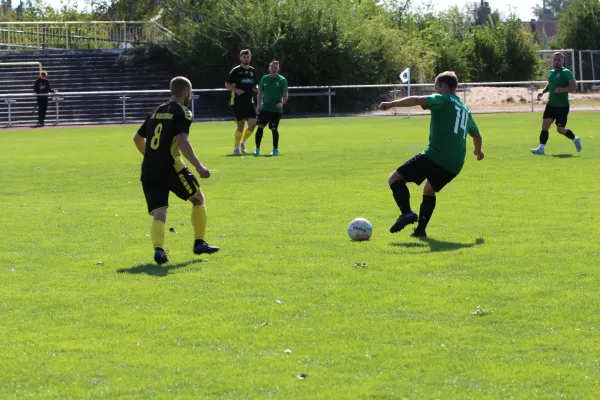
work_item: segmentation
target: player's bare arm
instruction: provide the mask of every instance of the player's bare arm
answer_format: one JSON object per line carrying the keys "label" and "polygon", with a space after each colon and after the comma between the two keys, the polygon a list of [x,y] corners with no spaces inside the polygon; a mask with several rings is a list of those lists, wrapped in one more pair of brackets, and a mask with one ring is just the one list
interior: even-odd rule
{"label": "player's bare arm", "polygon": [[257,105],[256,109],[257,113],[257,115],[260,109],[261,103],[262,105],[262,100],[264,92],[260,90],[259,89],[257,96]]}
{"label": "player's bare arm", "polygon": [[225,86],[230,92],[234,92],[238,95],[241,95],[245,93],[244,91],[235,87],[235,86],[228,82],[225,82]]}
{"label": "player's bare arm", "polygon": [[145,139],[137,133],[136,133],[133,138],[135,144],[140,153],[143,155],[145,154]]}
{"label": "player's bare arm", "polygon": [[288,93],[286,90],[284,93],[283,91],[282,101],[275,106],[278,108],[282,108],[285,103],[287,102],[288,98]]}
{"label": "player's bare arm", "polygon": [[543,92],[538,93],[537,99],[539,100],[537,101],[541,100],[542,96],[549,91],[548,86],[548,84],[546,84],[546,85],[542,91]]}
{"label": "player's bare arm", "polygon": [[484,159],[484,152],[483,154],[482,149],[483,141],[482,136],[478,131],[477,133],[473,135],[474,150],[474,154],[477,158],[478,162],[479,161]]}
{"label": "player's bare arm", "polygon": [[567,93],[573,93],[576,91],[577,87],[577,83],[575,79],[573,79],[569,81],[569,86],[565,88],[557,88],[555,91],[556,94]]}
{"label": "player's bare arm", "polygon": [[424,107],[428,106],[428,98],[424,96],[410,96],[401,99],[390,102],[383,102],[379,104],[378,109],[384,111],[396,107],[405,107],[420,106]]}
{"label": "player's bare arm", "polygon": [[210,171],[205,167],[201,163],[197,157],[190,142],[189,142],[187,134],[181,133],[176,136],[178,143],[181,152],[184,156],[195,168],[201,178],[210,178]]}

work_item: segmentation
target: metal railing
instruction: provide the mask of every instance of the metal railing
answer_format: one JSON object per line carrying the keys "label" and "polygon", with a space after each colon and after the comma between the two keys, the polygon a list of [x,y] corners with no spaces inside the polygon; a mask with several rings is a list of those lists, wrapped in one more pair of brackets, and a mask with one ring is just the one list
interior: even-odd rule
{"label": "metal railing", "polygon": [[[94,103],[90,105],[90,116],[81,116],[89,119],[88,123],[98,123],[94,116],[100,111],[99,99],[104,100],[105,110],[110,111],[110,116],[101,122],[114,123],[138,122],[143,119],[159,101],[166,101],[170,95],[169,90],[133,90],[129,91],[97,91],[67,92],[45,95],[39,95],[27,93],[11,94],[0,94],[0,104],[5,103],[7,108],[0,113],[7,116],[7,126],[11,126],[14,122],[24,123],[14,119],[15,106],[27,103],[29,108],[34,105],[36,96],[48,96],[54,107],[54,119],[56,124],[69,123],[60,113],[64,109],[63,102],[69,101],[73,108],[81,112],[81,105],[75,102],[85,102],[89,97],[94,96]],[[377,112],[374,106],[380,101],[394,100],[405,95],[408,90],[409,84],[387,84],[382,85],[301,86],[289,88],[292,102],[306,101],[315,102],[310,97],[327,97],[326,106],[312,115],[358,115],[368,113],[385,115],[391,112]],[[474,113],[530,112],[539,111],[544,104],[536,101],[536,94],[545,81],[533,81],[531,82],[489,82],[460,84],[457,93]],[[572,94],[572,109],[589,109],[600,110],[600,81],[581,81],[586,85],[597,90],[582,94]],[[199,118],[195,115],[196,102],[205,105],[215,101],[214,94],[222,94],[223,100],[230,95],[224,87],[215,89],[193,89],[193,100],[190,107],[196,120],[220,119],[226,115],[204,115]],[[370,109],[345,111],[342,106],[343,97],[359,97],[366,92],[370,92]],[[412,94],[419,95],[434,93],[434,84],[410,84]],[[483,108],[482,94],[477,92],[481,88],[493,93],[486,95],[489,104]],[[587,96],[581,104],[577,103],[577,95]],[[392,111],[394,115],[406,115],[398,109]],[[30,119],[34,115],[28,110]]]}
{"label": "metal railing", "polygon": [[153,43],[159,43],[174,39],[173,33],[154,21],[95,21],[47,22],[0,22],[0,46],[10,49],[41,49],[46,48],[69,49],[103,49],[126,48]]}

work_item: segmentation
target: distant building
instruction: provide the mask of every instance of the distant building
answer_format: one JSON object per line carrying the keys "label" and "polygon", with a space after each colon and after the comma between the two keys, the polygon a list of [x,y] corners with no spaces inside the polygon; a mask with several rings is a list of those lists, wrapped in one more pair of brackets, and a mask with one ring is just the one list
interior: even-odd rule
{"label": "distant building", "polygon": [[547,39],[549,41],[556,39],[558,20],[545,20],[545,28],[543,30],[544,25],[544,21],[540,20],[532,19],[531,21],[523,23],[524,27],[529,31],[533,33],[536,38],[541,41],[542,37],[542,33],[545,29]]}

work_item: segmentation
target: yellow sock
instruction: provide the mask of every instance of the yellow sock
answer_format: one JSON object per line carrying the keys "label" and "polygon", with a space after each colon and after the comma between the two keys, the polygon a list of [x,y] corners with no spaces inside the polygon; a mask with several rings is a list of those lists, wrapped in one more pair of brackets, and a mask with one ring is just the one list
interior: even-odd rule
{"label": "yellow sock", "polygon": [[235,141],[234,146],[239,146],[241,139],[243,135],[243,133],[239,131],[236,130],[235,133]]}
{"label": "yellow sock", "polygon": [[159,247],[164,249],[164,241],[165,227],[165,223],[159,220],[153,220],[151,228],[151,237],[154,247],[155,248]]}
{"label": "yellow sock", "polygon": [[207,219],[207,215],[206,208],[203,204],[199,206],[194,206],[192,209],[192,223],[194,231],[194,235],[195,239],[200,239],[204,240],[206,232]]}
{"label": "yellow sock", "polygon": [[248,129],[246,129],[244,133],[244,135],[242,139],[243,142],[244,140],[244,142],[249,138],[250,138],[253,133],[254,132]]}

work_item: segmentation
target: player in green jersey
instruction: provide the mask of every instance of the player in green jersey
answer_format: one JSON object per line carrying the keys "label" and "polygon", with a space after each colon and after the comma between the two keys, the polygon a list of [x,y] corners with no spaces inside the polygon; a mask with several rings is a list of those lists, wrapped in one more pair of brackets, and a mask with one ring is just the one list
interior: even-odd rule
{"label": "player in green jersey", "polygon": [[279,137],[278,127],[283,111],[283,105],[287,102],[288,96],[288,82],[283,76],[279,75],[280,64],[277,60],[273,60],[269,66],[269,74],[263,76],[259,82],[257,100],[258,105],[257,110],[258,117],[257,122],[258,129],[255,138],[256,148],[252,154],[257,157],[260,153],[260,145],[262,140],[264,127],[268,125],[273,135],[273,150],[269,155],[276,156],[280,154],[278,149]]}
{"label": "player in green jersey", "polygon": [[181,154],[192,164],[201,178],[210,178],[210,172],[198,159],[188,138],[193,113],[187,107],[191,101],[192,87],[190,82],[186,77],[177,76],[170,81],[171,100],[162,104],[149,115],[134,137],[134,142],[143,157],[140,179],[146,200],[149,214],[153,216],[151,235],[154,248],[154,259],[159,265],[168,262],[164,247],[165,226],[167,215],[169,193],[172,192],[180,198],[192,203],[191,219],[195,238],[193,249],[195,254],[214,253],[219,251],[219,247],[211,246],[204,240],[207,222],[207,216],[205,204],[205,197],[196,178],[183,162]]}
{"label": "player in green jersey", "polygon": [[580,138],[574,135],[572,131],[566,127],[570,106],[568,94],[576,91],[577,84],[571,71],[564,67],[565,58],[561,52],[554,53],[553,64],[554,69],[548,72],[548,83],[541,93],[538,94],[538,101],[542,99],[543,94],[549,92],[549,99],[543,115],[542,128],[539,147],[530,151],[534,154],[544,155],[545,151],[545,147],[549,136],[548,130],[554,121],[555,121],[558,132],[573,141],[577,152],[580,152],[582,148]]}
{"label": "player in green jersey", "polygon": [[[466,153],[466,137],[468,133],[473,139],[475,156],[481,161],[484,157],[482,150],[482,137],[469,109],[456,94],[458,79],[454,72],[448,70],[438,75],[435,80],[435,94],[428,96],[412,96],[390,102],[383,102],[377,107],[381,110],[387,110],[394,107],[403,107],[420,106],[431,111],[429,146],[423,151],[396,169],[389,177],[388,182],[394,198],[402,213],[390,229],[391,233],[398,232],[408,225],[418,221],[418,226],[410,236],[425,238],[427,225],[436,206],[436,193],[458,175],[463,166]],[[412,211],[410,204],[410,193],[405,182],[413,182],[419,185],[426,179],[419,215]]]}

